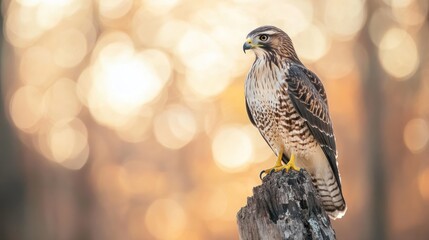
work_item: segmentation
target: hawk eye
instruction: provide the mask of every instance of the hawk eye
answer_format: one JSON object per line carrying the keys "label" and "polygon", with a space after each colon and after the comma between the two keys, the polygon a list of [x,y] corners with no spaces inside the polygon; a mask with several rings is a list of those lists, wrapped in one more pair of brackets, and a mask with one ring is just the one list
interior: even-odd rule
{"label": "hawk eye", "polygon": [[268,39],[268,35],[264,34],[263,34],[259,36],[259,39],[262,41],[267,41]]}

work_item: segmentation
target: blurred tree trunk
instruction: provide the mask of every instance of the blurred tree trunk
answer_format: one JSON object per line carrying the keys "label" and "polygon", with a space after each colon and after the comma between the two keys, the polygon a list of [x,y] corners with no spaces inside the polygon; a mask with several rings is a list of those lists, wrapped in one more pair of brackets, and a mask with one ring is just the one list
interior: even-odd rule
{"label": "blurred tree trunk", "polygon": [[[22,239],[22,232],[21,228],[24,223],[24,199],[25,187],[23,175],[22,175],[19,161],[17,161],[18,156],[16,147],[17,140],[14,136],[12,129],[7,118],[6,110],[7,102],[5,102],[5,96],[8,77],[10,66],[6,66],[11,62],[6,61],[8,53],[5,47],[3,32],[3,15],[0,14],[0,157],[1,161],[0,174],[0,239]],[[4,5],[0,1],[0,5]]]}
{"label": "blurred tree trunk", "polygon": [[245,240],[254,240],[265,239],[269,240],[304,239],[335,239],[335,232],[331,225],[329,218],[322,207],[310,177],[306,171],[302,170],[300,171],[279,172],[270,174],[263,179],[263,184],[253,189],[254,196],[248,198],[247,205],[240,210],[237,215],[237,219],[240,239]]}
{"label": "blurred tree trunk", "polygon": [[362,69],[363,91],[364,112],[366,117],[366,130],[364,139],[366,152],[363,156],[367,161],[370,180],[370,200],[369,215],[370,239],[379,240],[386,239],[386,193],[385,178],[382,130],[383,130],[383,122],[384,96],[381,87],[385,77],[380,63],[378,60],[378,50],[372,42],[370,38],[369,25],[372,15],[378,7],[380,1],[367,1],[368,17],[362,33],[362,41],[368,55],[365,63],[360,64],[365,68]]}

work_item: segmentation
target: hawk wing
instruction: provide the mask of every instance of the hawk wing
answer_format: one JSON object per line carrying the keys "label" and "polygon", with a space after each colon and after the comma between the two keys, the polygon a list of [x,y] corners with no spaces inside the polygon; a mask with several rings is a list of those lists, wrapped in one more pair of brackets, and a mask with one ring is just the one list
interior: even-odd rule
{"label": "hawk wing", "polygon": [[301,69],[303,71],[310,81],[314,86],[320,95],[321,97],[325,102],[328,108],[327,96],[324,88],[321,81],[320,80],[315,74],[306,68],[302,66],[298,66],[300,70]]}
{"label": "hawk wing", "polygon": [[292,64],[289,69],[285,79],[288,86],[288,94],[296,110],[305,121],[310,131],[316,140],[320,145],[323,151],[326,156],[333,171],[337,182],[341,190],[341,183],[339,177],[336,159],[337,156],[335,138],[333,132],[332,123],[330,119],[325,91],[321,82],[315,74],[301,66]]}

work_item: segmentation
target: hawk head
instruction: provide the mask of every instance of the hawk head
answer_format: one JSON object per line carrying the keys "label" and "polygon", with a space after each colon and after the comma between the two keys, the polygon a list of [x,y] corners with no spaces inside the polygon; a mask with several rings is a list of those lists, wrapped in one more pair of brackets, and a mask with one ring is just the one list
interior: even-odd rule
{"label": "hawk head", "polygon": [[272,56],[276,56],[282,58],[290,58],[299,62],[299,60],[294,49],[292,42],[289,36],[282,30],[276,27],[272,26],[262,26],[255,29],[248,34],[245,42],[243,45],[243,51],[246,52],[246,50],[253,50],[257,57]]}

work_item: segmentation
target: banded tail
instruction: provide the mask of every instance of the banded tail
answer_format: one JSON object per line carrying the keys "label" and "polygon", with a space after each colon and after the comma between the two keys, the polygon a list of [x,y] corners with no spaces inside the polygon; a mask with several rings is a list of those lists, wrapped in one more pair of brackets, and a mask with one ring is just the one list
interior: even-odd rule
{"label": "banded tail", "polygon": [[331,171],[327,175],[326,173],[322,174],[320,173],[312,174],[312,181],[318,192],[319,197],[326,212],[330,218],[335,219],[343,217],[347,209],[346,203],[344,198],[342,194],[342,191],[335,178]]}

